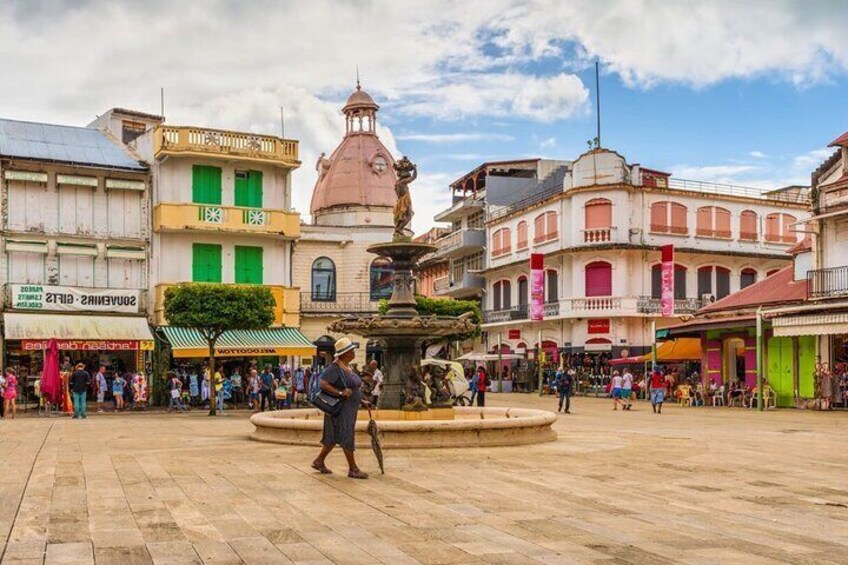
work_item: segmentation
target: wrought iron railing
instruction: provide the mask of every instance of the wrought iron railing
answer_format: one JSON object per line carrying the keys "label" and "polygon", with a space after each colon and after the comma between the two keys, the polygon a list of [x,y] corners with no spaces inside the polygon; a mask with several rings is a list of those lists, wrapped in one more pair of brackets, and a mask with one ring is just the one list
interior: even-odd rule
{"label": "wrought iron railing", "polygon": [[529,312],[528,305],[518,305],[507,309],[487,310],[483,312],[484,323],[491,323],[526,320]]}
{"label": "wrought iron railing", "polygon": [[372,300],[369,292],[327,293],[320,293],[302,292],[300,296],[300,310],[302,314],[314,314],[318,313],[343,314],[374,313],[378,311],[379,301]]}
{"label": "wrought iron railing", "polygon": [[[644,296],[640,296],[637,301],[637,309],[639,313],[661,315],[662,311],[661,299]],[[674,299],[674,310],[675,314],[690,314],[694,313],[700,308],[705,305],[699,298],[687,298],[685,299]]]}
{"label": "wrought iron railing", "polygon": [[808,271],[807,275],[808,283],[808,298],[817,299],[848,296],[848,266],[838,266],[834,267],[812,270]]}

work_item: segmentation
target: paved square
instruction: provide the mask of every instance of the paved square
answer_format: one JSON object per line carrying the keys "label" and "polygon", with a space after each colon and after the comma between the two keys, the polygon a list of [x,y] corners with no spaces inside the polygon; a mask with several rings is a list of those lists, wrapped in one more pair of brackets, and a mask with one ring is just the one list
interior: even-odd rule
{"label": "paved square", "polygon": [[[571,415],[559,417],[557,442],[527,447],[386,452],[387,474],[380,477],[370,451],[359,451],[361,466],[372,473],[371,481],[347,480],[340,452],[327,461],[337,474],[320,477],[308,468],[318,449],[261,444],[246,439],[252,428],[244,411],[213,420],[201,414],[91,415],[88,420],[22,418],[0,422],[0,544],[3,564],[68,563],[350,563],[524,563],[846,563],[848,552],[848,414],[784,410],[760,414],[743,409],[670,407],[658,417],[643,403],[633,413],[613,412],[609,401],[577,398]],[[490,395],[490,404],[552,408],[555,400],[526,395]]]}

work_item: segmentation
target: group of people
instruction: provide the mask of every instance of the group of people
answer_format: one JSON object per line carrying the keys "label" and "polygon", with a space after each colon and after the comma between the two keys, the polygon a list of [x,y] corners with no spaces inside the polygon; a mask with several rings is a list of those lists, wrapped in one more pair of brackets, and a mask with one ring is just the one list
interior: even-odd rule
{"label": "group of people", "polygon": [[70,390],[73,407],[73,419],[85,419],[87,415],[87,404],[89,392],[93,390],[96,399],[97,411],[103,414],[107,405],[107,393],[111,393],[113,409],[117,412],[139,408],[146,409],[148,401],[148,391],[147,380],[143,373],[127,373],[115,372],[110,382],[107,376],[105,365],[100,365],[96,373],[92,376],[84,363],[77,363],[68,378],[68,386]]}

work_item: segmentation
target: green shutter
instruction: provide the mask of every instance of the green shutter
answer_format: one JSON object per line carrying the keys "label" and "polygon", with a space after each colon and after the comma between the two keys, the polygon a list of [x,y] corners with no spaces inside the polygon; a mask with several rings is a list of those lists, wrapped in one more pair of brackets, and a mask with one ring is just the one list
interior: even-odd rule
{"label": "green shutter", "polygon": [[[263,188],[262,184],[263,176],[262,172],[258,171],[240,171],[236,173],[234,192],[234,205],[244,207],[259,208],[263,208]],[[243,176],[243,178],[238,177]]]}
{"label": "green shutter", "polygon": [[257,247],[235,246],[235,282],[239,284],[263,284],[263,248]]}
{"label": "green shutter", "polygon": [[217,167],[197,165],[192,166],[192,193],[193,203],[202,204],[215,204],[220,205],[222,201],[221,169]]}
{"label": "green shutter", "polygon": [[193,260],[192,264],[193,276],[192,280],[195,282],[209,282],[220,283],[222,279],[222,247],[219,245],[194,243],[192,248],[193,252]]}
{"label": "green shutter", "polygon": [[236,171],[235,175],[234,194],[234,205],[237,206],[246,207],[250,206],[250,195],[249,178],[247,173],[243,171]]}

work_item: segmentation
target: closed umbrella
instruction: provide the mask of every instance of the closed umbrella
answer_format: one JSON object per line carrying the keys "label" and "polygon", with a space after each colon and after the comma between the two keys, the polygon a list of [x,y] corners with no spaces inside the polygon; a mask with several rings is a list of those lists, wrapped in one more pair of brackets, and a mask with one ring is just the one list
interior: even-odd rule
{"label": "closed umbrella", "polygon": [[373,418],[370,407],[368,410],[369,420],[367,428],[367,432],[371,439],[371,446],[379,465],[382,474],[385,474],[384,467],[384,462],[381,443],[379,437],[379,433],[376,422]]}
{"label": "closed umbrella", "polygon": [[60,403],[63,393],[60,377],[59,364],[59,352],[57,343],[55,339],[50,339],[47,349],[44,354],[44,359],[41,383],[41,392],[47,402],[52,404],[56,404]]}

